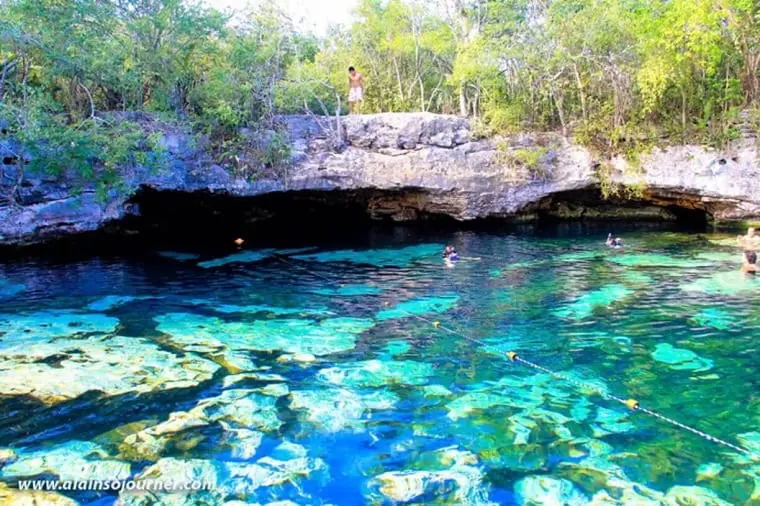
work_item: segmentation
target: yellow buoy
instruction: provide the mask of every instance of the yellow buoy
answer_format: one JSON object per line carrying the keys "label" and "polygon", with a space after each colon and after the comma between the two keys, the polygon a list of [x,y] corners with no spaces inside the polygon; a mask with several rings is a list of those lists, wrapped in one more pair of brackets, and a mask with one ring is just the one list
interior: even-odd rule
{"label": "yellow buoy", "polygon": [[234,243],[239,246],[243,244],[244,243],[244,239],[240,238],[238,238],[234,240]]}
{"label": "yellow buoy", "polygon": [[639,402],[633,399],[629,399],[625,401],[625,405],[630,409],[632,410],[636,410],[640,407]]}
{"label": "yellow buoy", "polygon": [[434,320],[433,325],[435,328],[439,328],[440,327],[440,323],[439,321],[435,321]]}

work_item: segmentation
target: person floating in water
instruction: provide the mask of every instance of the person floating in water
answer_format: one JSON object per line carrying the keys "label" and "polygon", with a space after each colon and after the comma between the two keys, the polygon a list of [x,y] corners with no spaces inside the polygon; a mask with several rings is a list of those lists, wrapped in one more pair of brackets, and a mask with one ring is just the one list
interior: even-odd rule
{"label": "person floating in water", "polygon": [[453,246],[449,245],[444,250],[442,255],[445,261],[452,262],[459,260],[459,256],[456,250]]}
{"label": "person floating in water", "polygon": [[757,265],[757,253],[753,251],[744,251],[744,262],[742,266],[741,271],[747,274],[755,275],[760,270],[760,266]]}
{"label": "person floating in water", "polygon": [[356,71],[354,67],[350,65],[349,70],[349,93],[348,98],[349,110],[349,114],[361,113],[363,104],[364,78],[362,74]]}
{"label": "person floating in water", "polygon": [[609,233],[606,241],[606,245],[613,248],[618,248],[622,247],[622,243],[621,239],[617,238],[611,233]]}

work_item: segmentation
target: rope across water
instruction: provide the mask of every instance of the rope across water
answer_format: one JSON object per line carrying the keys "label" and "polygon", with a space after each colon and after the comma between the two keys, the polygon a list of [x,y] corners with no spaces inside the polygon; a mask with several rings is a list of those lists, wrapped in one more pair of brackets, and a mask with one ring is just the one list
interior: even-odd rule
{"label": "rope across water", "polygon": [[[597,386],[577,380],[563,373],[555,371],[523,358],[514,351],[510,351],[505,354],[509,361],[521,364],[563,380],[581,390],[591,391],[606,399],[610,399],[622,404],[632,411],[644,413],[654,418],[700,437],[710,442],[724,446],[738,453],[748,456],[753,459],[760,459],[760,455],[738,445],[714,436],[647,408],[641,406],[637,400],[621,398],[602,389]],[[483,341],[443,325],[438,321],[401,309],[396,308],[398,311],[432,325],[435,329],[440,330],[487,348],[492,347]],[[308,273],[325,281],[332,283],[330,279],[307,268],[290,261],[280,256],[273,257],[294,267],[299,268]]]}

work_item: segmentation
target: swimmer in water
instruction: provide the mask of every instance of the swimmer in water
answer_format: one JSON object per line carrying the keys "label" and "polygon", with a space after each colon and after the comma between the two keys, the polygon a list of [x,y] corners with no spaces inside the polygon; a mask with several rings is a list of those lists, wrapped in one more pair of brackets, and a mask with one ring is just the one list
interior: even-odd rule
{"label": "swimmer in water", "polygon": [[449,245],[444,250],[442,255],[445,261],[449,262],[453,262],[459,259],[459,256],[456,250],[453,246]]}
{"label": "swimmer in water", "polygon": [[622,241],[618,238],[614,237],[613,233],[609,233],[606,241],[606,245],[613,248],[618,248],[622,247]]}
{"label": "swimmer in water", "polygon": [[742,266],[741,271],[747,274],[754,275],[760,270],[760,266],[757,265],[757,256],[756,252],[752,251],[744,251],[744,262]]}

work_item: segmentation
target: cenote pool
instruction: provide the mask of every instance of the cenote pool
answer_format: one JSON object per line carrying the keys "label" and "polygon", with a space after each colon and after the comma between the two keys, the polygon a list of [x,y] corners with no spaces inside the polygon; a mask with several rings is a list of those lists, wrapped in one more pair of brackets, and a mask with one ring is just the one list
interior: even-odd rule
{"label": "cenote pool", "polygon": [[[614,251],[603,246],[607,229],[574,227],[527,233],[459,232],[422,233],[401,229],[331,243],[271,248],[153,251],[56,263],[39,259],[6,263],[0,269],[0,481],[12,485],[26,478],[212,480],[216,489],[189,494],[120,495],[90,491],[64,492],[79,505],[163,505],[324,504],[652,504],[681,505],[760,504],[760,463],[621,405],[505,359],[505,351],[516,350],[527,359],[641,404],[760,453],[760,281],[739,274],[740,255],[730,236],[633,227],[622,234],[627,247]],[[449,269],[438,253],[450,242],[467,258]],[[446,328],[488,344],[481,347]]]}

